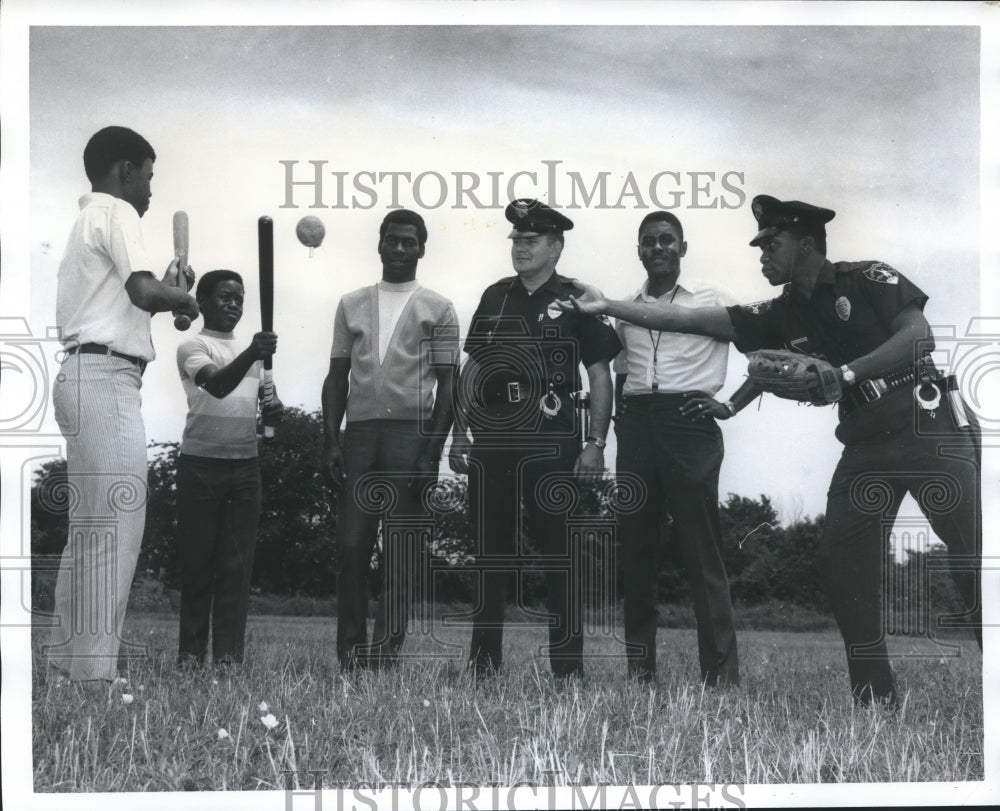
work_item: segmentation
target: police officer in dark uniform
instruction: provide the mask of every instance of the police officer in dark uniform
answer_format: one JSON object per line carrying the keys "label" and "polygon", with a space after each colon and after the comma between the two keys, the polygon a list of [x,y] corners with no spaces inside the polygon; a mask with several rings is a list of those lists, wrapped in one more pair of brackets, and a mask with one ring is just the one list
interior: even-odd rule
{"label": "police officer in dark uniform", "polygon": [[[501,667],[504,611],[508,574],[527,563],[521,526],[539,550],[546,578],[550,616],[549,655],[553,673],[561,677],[583,672],[582,602],[570,576],[573,568],[566,530],[566,485],[599,478],[604,468],[603,450],[609,425],[613,391],[609,365],[622,346],[607,320],[558,309],[552,302],[584,292],[576,282],[555,272],[571,220],[537,200],[519,199],[507,206],[505,216],[512,224],[512,263],[516,273],[486,288],[472,320],[464,348],[468,357],[456,387],[456,419],[449,459],[454,472],[469,474],[470,511],[478,539],[477,562],[482,565],[469,662],[476,676],[496,673]],[[587,370],[590,394],[590,430],[582,447],[573,394],[581,389],[580,364]]]}
{"label": "police officer in dark uniform", "polygon": [[683,310],[674,306],[608,302],[591,289],[587,300],[575,302],[578,311],[608,314],[657,329],[704,334],[732,341],[742,353],[763,348],[786,348],[822,358],[837,367],[846,393],[838,408],[839,424],[835,434],[845,447],[829,487],[819,564],[846,649],[852,693],[866,705],[874,699],[896,705],[898,688],[886,648],[883,603],[887,537],[905,493],[911,493],[936,533],[947,546],[955,579],[981,649],[981,554],[980,437],[974,414],[967,412],[952,379],[941,375],[929,358],[934,343],[923,309],[928,297],[898,271],[879,261],[830,263],[826,258],[826,225],[835,212],[796,201],[784,202],[760,195],[751,202],[759,231],[750,244],[761,249],[762,273],[772,285],[784,287],[779,297],[750,305]]}

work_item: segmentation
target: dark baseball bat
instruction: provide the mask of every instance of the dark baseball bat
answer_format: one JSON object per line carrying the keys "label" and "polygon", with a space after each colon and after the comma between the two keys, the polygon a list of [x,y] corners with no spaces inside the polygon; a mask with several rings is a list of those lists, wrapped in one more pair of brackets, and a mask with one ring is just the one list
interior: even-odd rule
{"label": "dark baseball bat", "polygon": [[[273,255],[273,220],[268,216],[261,216],[258,220],[259,291],[261,312],[261,330],[268,332],[273,331],[274,262]],[[268,405],[274,402],[274,389],[272,367],[272,359],[269,355],[263,362],[263,388],[262,405]],[[264,438],[274,437],[274,427],[264,425]]]}

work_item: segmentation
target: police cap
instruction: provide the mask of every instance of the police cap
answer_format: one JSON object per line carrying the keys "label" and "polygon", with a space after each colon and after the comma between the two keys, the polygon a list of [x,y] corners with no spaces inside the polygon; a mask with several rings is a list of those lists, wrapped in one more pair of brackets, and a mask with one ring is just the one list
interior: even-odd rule
{"label": "police cap", "polygon": [[798,201],[781,201],[766,195],[758,195],[751,201],[751,209],[760,230],[749,244],[754,247],[787,227],[794,226],[806,231],[812,231],[825,235],[825,224],[834,218],[835,212],[829,209],[819,207]]}
{"label": "police cap", "polygon": [[570,219],[557,211],[535,199],[522,198],[514,200],[506,207],[505,214],[506,219],[513,224],[514,229],[509,236],[511,238],[518,234],[533,233],[537,234],[552,233],[561,233],[572,229],[574,225]]}

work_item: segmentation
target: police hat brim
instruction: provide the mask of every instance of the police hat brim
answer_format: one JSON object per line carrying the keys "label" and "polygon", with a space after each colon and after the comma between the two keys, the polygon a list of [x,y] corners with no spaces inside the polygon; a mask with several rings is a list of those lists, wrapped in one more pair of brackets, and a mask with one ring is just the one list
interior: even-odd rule
{"label": "police hat brim", "polygon": [[516,237],[535,237],[540,236],[545,233],[558,233],[552,230],[544,231],[520,231],[515,228],[508,235],[508,239],[512,239]]}
{"label": "police hat brim", "polygon": [[772,236],[782,230],[784,226],[772,226],[761,230],[757,234],[749,243],[750,247],[755,247],[766,241]]}
{"label": "police hat brim", "polygon": [[514,227],[514,232],[524,235],[530,234],[539,235],[545,233],[561,233],[571,230],[575,224],[566,216],[539,201],[532,199],[523,198],[510,202],[505,211],[505,217]]}

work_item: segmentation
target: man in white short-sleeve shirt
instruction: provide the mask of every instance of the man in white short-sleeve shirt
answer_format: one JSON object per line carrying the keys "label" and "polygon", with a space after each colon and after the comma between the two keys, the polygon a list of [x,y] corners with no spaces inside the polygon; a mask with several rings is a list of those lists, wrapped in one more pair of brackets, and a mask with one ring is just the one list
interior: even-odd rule
{"label": "man in white short-sleeve shirt", "polygon": [[147,469],[146,442],[140,406],[141,376],[155,356],[150,334],[150,314],[169,310],[195,318],[199,312],[196,300],[187,293],[194,274],[172,262],[162,280],[153,277],[143,247],[140,219],[148,208],[155,153],[147,141],[129,128],[106,127],[91,137],[84,151],[84,166],[93,190],[80,199],[81,211],[71,233],[58,273],[57,318],[65,355],[53,388],[54,413],[66,442],[67,476],[74,498],[69,501],[69,539],[62,556],[55,593],[55,623],[46,651],[51,676],[86,683],[88,691],[100,694],[117,674],[117,663],[126,606],[141,543],[145,519]]}
{"label": "man in white short-sleeve shirt", "polygon": [[[624,349],[615,361],[617,414],[615,427],[618,445],[617,474],[642,479],[648,495],[640,507],[618,517],[624,552],[624,615],[628,674],[651,681],[656,673],[657,584],[662,548],[661,528],[665,522],[684,563],[694,602],[702,680],[710,685],[739,683],[738,662],[732,609],[723,555],[723,543],[718,500],[718,478],[724,451],[722,435],[716,420],[729,418],[754,395],[742,388],[724,405],[713,399],[726,381],[728,343],[703,336],[660,332],[620,320],[616,327]],[[687,249],[680,221],[671,212],[655,211],[645,217],[639,228],[638,254],[648,278],[633,300],[645,302],[668,301],[687,308],[733,303],[726,292],[707,285],[680,284],[680,261]]]}

